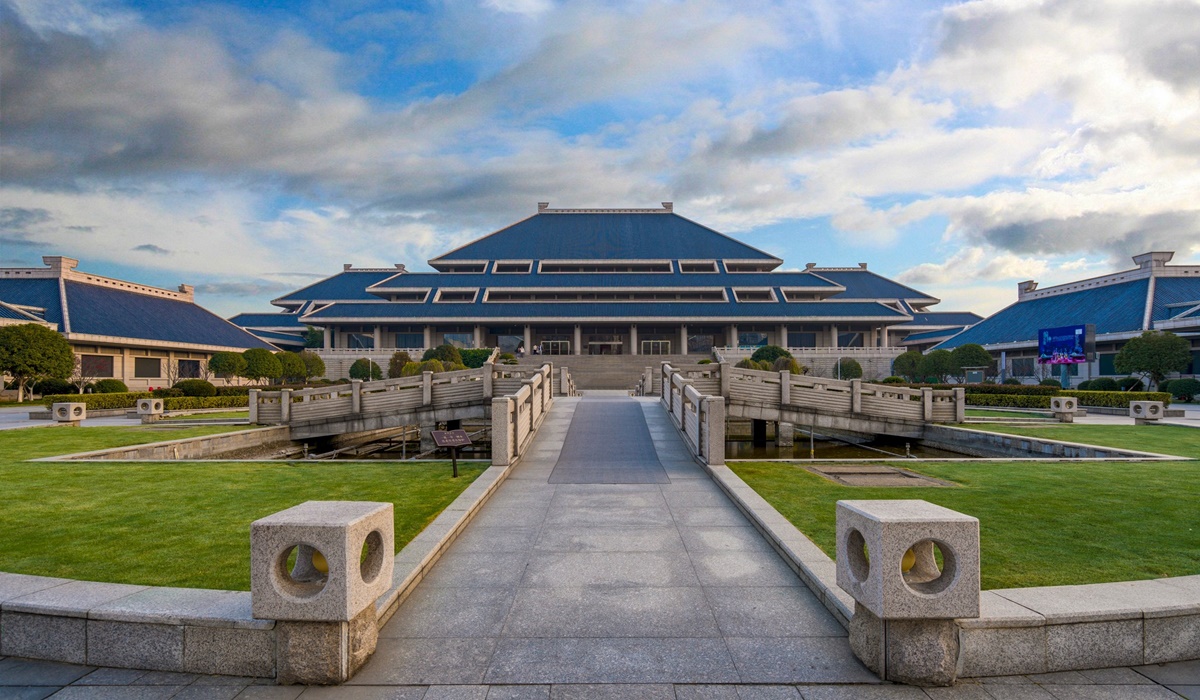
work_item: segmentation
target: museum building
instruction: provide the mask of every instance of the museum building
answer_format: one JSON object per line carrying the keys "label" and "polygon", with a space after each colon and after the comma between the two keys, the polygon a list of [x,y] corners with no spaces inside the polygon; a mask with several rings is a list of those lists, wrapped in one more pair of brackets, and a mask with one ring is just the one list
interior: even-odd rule
{"label": "museum building", "polygon": [[1147,331],[1168,331],[1189,339],[1192,349],[1192,362],[1185,375],[1200,375],[1200,265],[1170,265],[1174,252],[1150,252],[1132,257],[1136,268],[1042,289],[1032,280],[1019,282],[1016,302],[937,345],[938,349],[951,349],[967,343],[980,344],[1002,362],[1006,375],[1025,379],[1058,378],[1058,366],[1037,365],[1039,329],[1091,324],[1095,327],[1096,357],[1090,363],[1068,366],[1072,384],[1099,377],[1122,377],[1114,365],[1114,358],[1126,341]]}
{"label": "museum building", "polygon": [[279,346],[299,344],[306,326],[324,329],[322,355],[385,356],[398,349],[415,351],[445,343],[463,347],[497,347],[506,352],[552,355],[710,355],[714,347],[739,352],[766,344],[895,357],[908,334],[960,328],[981,320],[976,314],[928,311],[940,300],[871,272],[864,263],[848,268],[807,265],[803,271],[777,271],[784,261],[679,215],[668,201],[656,209],[554,209],[540,202],[536,214],[428,261],[436,272],[410,272],[402,264],[389,269],[360,269],[347,264],[340,273],[272,301],[283,312],[241,314],[230,320]]}
{"label": "museum building", "polygon": [[204,377],[207,361],[215,352],[263,348],[273,351],[277,348],[196,304],[192,286],[183,284],[176,289],[163,289],[77,270],[78,260],[61,256],[43,256],[44,267],[0,268],[0,325],[35,323],[60,332],[69,342],[79,362],[83,376],[91,380],[107,378],[121,379],[133,392],[166,386],[179,379]]}

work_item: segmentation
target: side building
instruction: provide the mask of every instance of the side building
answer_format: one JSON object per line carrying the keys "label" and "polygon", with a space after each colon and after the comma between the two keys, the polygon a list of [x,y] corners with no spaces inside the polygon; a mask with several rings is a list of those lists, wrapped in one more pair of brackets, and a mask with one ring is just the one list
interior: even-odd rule
{"label": "side building", "polygon": [[1042,289],[1033,280],[1018,283],[1017,302],[935,346],[939,349],[952,349],[966,343],[979,343],[1002,361],[1007,376],[1030,380],[1058,375],[1058,370],[1037,364],[1039,329],[1094,323],[1096,336],[1096,359],[1088,364],[1068,365],[1072,384],[1100,377],[1121,377],[1114,365],[1114,358],[1125,342],[1147,330],[1170,331],[1189,340],[1192,347],[1192,362],[1185,375],[1200,375],[1200,266],[1169,265],[1173,252],[1151,252],[1133,257],[1134,269]]}
{"label": "side building", "polygon": [[660,209],[554,209],[540,202],[536,214],[428,261],[435,272],[408,272],[403,265],[384,269],[359,269],[347,264],[341,273],[272,301],[282,312],[240,314],[231,321],[278,345],[285,334],[298,343],[307,325],[325,330],[321,347],[316,348],[333,376],[342,376],[352,359],[369,357],[382,363],[399,348],[415,353],[446,342],[463,348],[498,347],[505,352],[569,356],[592,355],[711,356],[714,349],[731,358],[747,355],[761,344],[789,346],[800,360],[818,369],[846,356],[872,363],[875,375],[886,374],[909,333],[961,327],[980,320],[975,314],[930,312],[940,300],[871,272],[865,263],[846,268],[809,265],[803,270],[777,271],[784,261],[675,213],[669,201]]}
{"label": "side building", "polygon": [[184,284],[174,291],[106,277],[77,270],[78,260],[60,256],[44,256],[42,268],[0,268],[0,324],[39,323],[63,333],[80,360],[83,375],[89,379],[118,378],[134,391],[167,386],[172,380],[202,377],[208,359],[218,351],[240,352],[250,348],[277,348],[194,303],[193,287]]}

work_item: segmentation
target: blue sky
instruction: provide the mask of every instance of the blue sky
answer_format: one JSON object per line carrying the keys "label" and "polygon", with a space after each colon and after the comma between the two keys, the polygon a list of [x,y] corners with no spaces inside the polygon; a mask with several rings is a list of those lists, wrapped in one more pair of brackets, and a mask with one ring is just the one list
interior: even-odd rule
{"label": "blue sky", "polygon": [[0,0],[0,265],[36,265],[43,254],[80,257],[82,269],[162,286],[195,283],[201,303],[222,314],[267,309],[268,300],[342,269],[340,265],[425,267],[424,260],[533,213],[539,200],[557,207],[675,205],[676,212],[783,257],[786,266],[869,264],[871,268],[943,299],[942,309],[990,313],[1014,301],[1016,282],[1034,278],[1044,286],[1130,267],[1129,256],[1150,250],[1175,250],[1177,262],[1200,262],[1200,5],[1194,0],[977,0],[965,3],[865,2],[479,0],[455,2],[140,2],[60,0]]}

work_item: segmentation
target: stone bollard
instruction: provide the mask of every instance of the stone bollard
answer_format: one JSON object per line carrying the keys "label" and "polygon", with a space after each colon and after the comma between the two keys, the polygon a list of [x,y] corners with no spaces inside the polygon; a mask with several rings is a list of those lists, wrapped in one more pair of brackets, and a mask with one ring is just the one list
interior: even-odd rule
{"label": "stone bollard", "polygon": [[1074,415],[1078,406],[1078,399],[1075,397],[1059,396],[1051,397],[1051,410],[1054,415],[1060,422],[1073,423]]}
{"label": "stone bollard", "polygon": [[[375,600],[388,591],[392,583],[394,547],[393,505],[389,503],[338,501],[309,501],[251,523],[251,611],[255,618],[276,620],[276,681],[281,684],[334,684],[348,681],[373,653],[379,636]],[[295,560],[289,569],[288,559],[294,552]]]}
{"label": "stone bollard", "polygon": [[86,419],[87,409],[86,403],[66,402],[68,403],[54,403],[51,410],[52,416],[55,421],[66,425],[79,426],[81,421]]}
{"label": "stone bollard", "polygon": [[164,410],[164,401],[160,398],[144,398],[137,401],[136,410],[143,424],[153,423],[158,421],[162,417]]}
{"label": "stone bollard", "polygon": [[1162,402],[1154,401],[1131,401],[1129,406],[1130,414],[1136,425],[1156,424],[1164,415],[1164,407]]}
{"label": "stone bollard", "polygon": [[[854,500],[837,502],[837,584],[855,598],[855,612],[849,627],[850,647],[862,662],[886,680],[926,686],[952,685],[957,678],[960,652],[956,618],[978,618],[980,609],[979,524],[978,519],[920,500]],[[935,548],[941,552],[943,565],[938,567]]]}

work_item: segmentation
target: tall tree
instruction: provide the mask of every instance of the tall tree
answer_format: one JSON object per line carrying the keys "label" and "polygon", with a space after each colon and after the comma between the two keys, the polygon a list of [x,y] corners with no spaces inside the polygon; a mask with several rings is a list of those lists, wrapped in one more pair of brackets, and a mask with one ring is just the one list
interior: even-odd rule
{"label": "tall tree", "polygon": [[321,357],[317,354],[308,350],[304,350],[297,354],[303,362],[305,367],[304,378],[307,380],[325,375],[326,369],[325,365]]}
{"label": "tall tree", "polygon": [[965,369],[971,367],[984,367],[987,374],[992,374],[995,361],[989,352],[979,344],[969,343],[957,347],[951,352],[954,362],[954,374],[960,381],[965,379],[966,373]]}
{"label": "tall tree", "polygon": [[11,375],[18,388],[18,402],[23,402],[27,387],[41,379],[48,378],[66,379],[73,373],[75,360],[74,354],[68,341],[56,331],[41,325],[31,323],[0,327],[0,373]]}
{"label": "tall tree", "polygon": [[1117,354],[1114,360],[1114,365],[1118,372],[1130,374],[1142,374],[1151,379],[1156,387],[1169,373],[1186,371],[1191,362],[1191,348],[1188,340],[1169,332],[1144,331],[1141,336],[1130,339]]}
{"label": "tall tree", "polygon": [[916,350],[909,350],[896,357],[893,363],[892,372],[893,374],[905,377],[911,381],[920,381],[920,368],[923,357],[922,353]]}
{"label": "tall tree", "polygon": [[919,369],[920,373],[925,377],[934,377],[940,382],[944,382],[946,378],[956,372],[956,366],[952,353],[947,350],[935,350],[923,356]]}
{"label": "tall tree", "polygon": [[283,365],[277,357],[265,348],[251,348],[241,353],[247,364],[241,375],[253,381],[263,382],[267,380],[279,378],[283,373]]}
{"label": "tall tree", "polygon": [[208,361],[207,368],[212,374],[227,380],[241,377],[246,369],[246,360],[241,353],[225,351],[215,353]]}
{"label": "tall tree", "polygon": [[305,377],[306,369],[303,359],[296,353],[290,351],[282,350],[275,354],[281,363],[282,371],[282,376],[285,381],[302,381]]}

